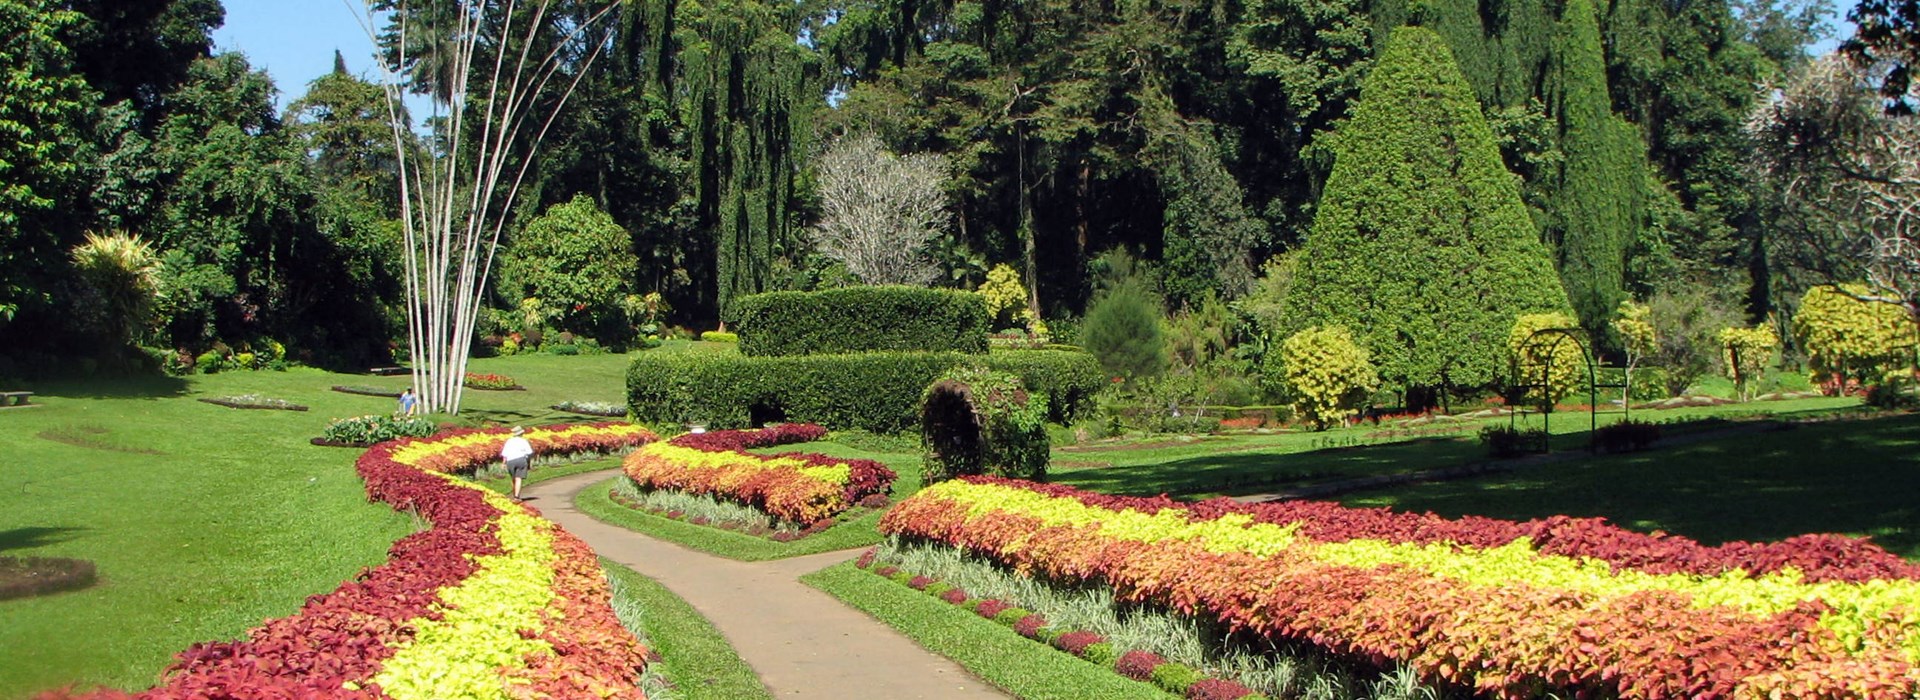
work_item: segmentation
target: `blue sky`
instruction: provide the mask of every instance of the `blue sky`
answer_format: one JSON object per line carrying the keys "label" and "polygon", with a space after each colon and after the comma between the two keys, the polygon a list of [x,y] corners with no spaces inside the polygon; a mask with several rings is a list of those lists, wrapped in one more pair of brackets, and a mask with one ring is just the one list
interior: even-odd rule
{"label": "blue sky", "polygon": [[363,6],[361,0],[224,0],[226,24],[213,33],[216,50],[235,50],[245,53],[254,68],[268,71],[280,92],[277,105],[282,106],[305,93],[308,83],[331,71],[336,48],[344,55],[349,69],[364,78],[379,82],[372,55],[373,47],[357,20]]}

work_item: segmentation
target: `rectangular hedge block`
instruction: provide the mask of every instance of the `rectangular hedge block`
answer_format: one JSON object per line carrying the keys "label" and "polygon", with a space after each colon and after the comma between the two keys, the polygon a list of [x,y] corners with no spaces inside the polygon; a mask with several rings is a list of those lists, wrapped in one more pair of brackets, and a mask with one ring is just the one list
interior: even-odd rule
{"label": "rectangular hedge block", "polygon": [[844,288],[812,292],[772,292],[741,297],[733,301],[726,316],[736,326],[741,354],[766,357],[836,354],[882,351],[946,351],[978,354],[987,352],[989,317],[984,299],[973,292],[898,286]]}
{"label": "rectangular hedge block", "polygon": [[[969,356],[951,352],[881,352],[875,353],[781,357],[749,357],[719,353],[642,354],[631,363],[628,375],[629,402],[638,421],[660,424],[700,423],[715,429],[742,428],[769,421],[818,423],[836,429],[859,429],[890,434],[917,428],[921,394],[936,377]],[[981,358],[991,368],[1018,375],[1031,392],[1047,397],[1050,420],[1065,423],[1092,410],[1092,397],[1106,382],[1096,360],[1084,351],[1022,350],[992,353]]]}

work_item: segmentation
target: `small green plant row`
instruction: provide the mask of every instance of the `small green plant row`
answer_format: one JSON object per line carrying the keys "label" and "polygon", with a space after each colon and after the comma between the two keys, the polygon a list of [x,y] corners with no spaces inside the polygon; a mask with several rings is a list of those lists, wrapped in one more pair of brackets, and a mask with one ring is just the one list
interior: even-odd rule
{"label": "small green plant row", "polygon": [[276,341],[264,341],[258,350],[244,349],[237,352],[222,344],[197,355],[184,350],[169,350],[154,348],[143,348],[151,361],[168,374],[178,376],[197,374],[212,374],[225,371],[260,370],[285,371],[292,365],[285,357],[285,347]]}
{"label": "small green plant row", "polygon": [[310,407],[281,399],[261,396],[257,394],[238,395],[198,398],[200,402],[232,408],[241,409],[264,409],[271,410],[308,411]]}
{"label": "small green plant row", "polygon": [[388,415],[370,415],[338,419],[326,426],[316,444],[351,446],[364,446],[404,437],[428,437],[437,432],[438,426],[434,421],[420,417],[396,417]]}
{"label": "small green plant row", "polygon": [[876,562],[878,549],[870,549],[855,562],[856,566],[967,610],[1012,629],[1016,633],[1112,670],[1131,679],[1152,684],[1170,693],[1194,700],[1266,700],[1266,696],[1234,681],[1208,677],[1201,671],[1185,664],[1169,661],[1152,652],[1138,649],[1122,650],[1097,633],[1086,630],[1070,630],[1052,626],[1043,615],[999,599],[973,597],[964,590],[951,584]]}
{"label": "small green plant row", "polygon": [[333,385],[330,390],[337,392],[358,395],[373,396],[387,398],[396,398],[401,394],[400,390],[391,389],[360,385]]}
{"label": "small green plant row", "polygon": [[699,340],[704,342],[723,343],[739,343],[739,337],[737,333],[715,330],[717,331],[706,331],[699,334]]}

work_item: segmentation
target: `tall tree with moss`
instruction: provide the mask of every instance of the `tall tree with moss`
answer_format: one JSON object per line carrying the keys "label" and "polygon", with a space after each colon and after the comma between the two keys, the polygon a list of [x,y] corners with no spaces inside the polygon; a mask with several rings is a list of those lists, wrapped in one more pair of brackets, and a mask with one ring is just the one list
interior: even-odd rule
{"label": "tall tree with moss", "polygon": [[1628,252],[1638,233],[1643,208],[1641,190],[1645,183],[1644,145],[1632,127],[1613,114],[1598,23],[1591,0],[1569,0],[1562,19],[1558,55],[1561,88],[1556,107],[1563,160],[1551,239],[1557,240],[1557,260],[1561,277],[1581,325],[1595,338],[1604,338],[1614,310],[1628,297],[1624,289]]}
{"label": "tall tree with moss", "polygon": [[1569,310],[1567,299],[1521,200],[1515,178],[1503,168],[1496,143],[1476,101],[1445,43],[1429,29],[1407,27],[1396,30],[1365,82],[1348,122],[1334,135],[1335,164],[1303,251],[1287,303],[1295,327],[1339,325],[1352,329],[1375,356],[1383,380],[1396,389],[1466,387],[1492,384],[1502,372],[1505,338],[1518,314]]}

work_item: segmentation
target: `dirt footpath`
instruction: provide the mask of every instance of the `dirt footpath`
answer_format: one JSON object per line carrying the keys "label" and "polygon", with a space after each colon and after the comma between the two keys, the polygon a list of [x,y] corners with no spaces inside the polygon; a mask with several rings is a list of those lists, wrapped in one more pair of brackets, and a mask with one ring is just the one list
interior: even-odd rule
{"label": "dirt footpath", "polygon": [[573,508],[573,498],[579,490],[617,474],[617,469],[571,476],[527,486],[522,492],[541,513],[591,545],[597,553],[655,579],[688,602],[716,626],[776,698],[839,700],[850,697],[946,700],[1008,697],[951,661],[927,651],[885,625],[796,580],[799,576],[857,557],[859,549],[766,562],[741,562],[706,554],[597,521]]}

